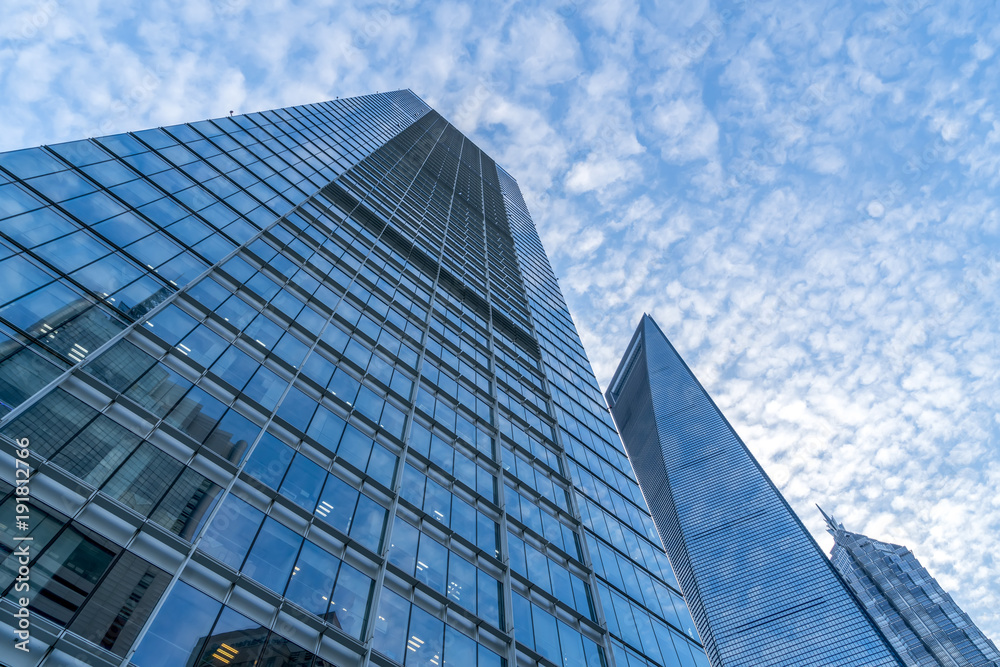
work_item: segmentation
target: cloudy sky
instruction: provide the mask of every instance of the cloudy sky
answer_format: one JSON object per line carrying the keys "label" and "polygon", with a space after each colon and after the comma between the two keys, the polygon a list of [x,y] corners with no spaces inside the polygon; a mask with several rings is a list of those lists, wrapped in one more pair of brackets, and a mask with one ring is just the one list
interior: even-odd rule
{"label": "cloudy sky", "polygon": [[642,311],[652,313],[825,549],[831,544],[813,504],[817,501],[856,531],[908,545],[989,636],[1000,638],[1000,432],[1000,216],[996,193],[1000,174],[1000,11],[991,3],[909,0],[777,2],[754,0],[637,3],[630,0],[455,4],[394,0],[366,3],[149,0],[140,11],[109,0],[8,1],[0,25],[0,150],[397,88],[411,88],[475,140],[519,180],[602,384],[606,384]]}

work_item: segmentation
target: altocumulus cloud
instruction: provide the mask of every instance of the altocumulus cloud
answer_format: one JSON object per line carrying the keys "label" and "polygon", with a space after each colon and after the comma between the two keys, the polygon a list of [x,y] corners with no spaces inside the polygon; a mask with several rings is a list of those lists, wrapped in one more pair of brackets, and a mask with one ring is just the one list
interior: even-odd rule
{"label": "altocumulus cloud", "polygon": [[655,316],[817,538],[830,546],[811,503],[821,502],[854,529],[909,545],[989,635],[1000,639],[1000,562],[993,557],[1000,531],[1000,362],[998,356],[1000,267],[998,65],[1000,13],[988,4],[913,0],[813,2],[804,7],[763,0],[642,4],[628,0],[513,3],[322,2],[149,1],[140,9],[104,0],[44,0],[7,6],[0,32],[0,148],[5,149],[375,91],[410,87],[466,131],[520,180],[601,381],[606,383],[641,312]]}

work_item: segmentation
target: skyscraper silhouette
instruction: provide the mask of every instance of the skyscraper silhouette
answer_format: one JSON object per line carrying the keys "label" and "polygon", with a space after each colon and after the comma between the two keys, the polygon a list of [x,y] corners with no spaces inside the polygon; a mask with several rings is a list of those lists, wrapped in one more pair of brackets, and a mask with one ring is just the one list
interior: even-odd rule
{"label": "skyscraper silhouette", "polygon": [[705,666],[705,656],[516,182],[476,145],[409,91],[397,91],[0,154],[0,467],[13,472],[21,448],[29,449],[31,509],[24,521],[13,485],[0,481],[1,623],[17,627],[19,545],[30,536],[30,653],[0,642],[0,662],[12,665],[341,665],[618,665]]}
{"label": "skyscraper silhouette", "polygon": [[876,540],[861,534],[848,531],[832,517],[822,512],[835,541],[831,554],[831,562],[909,667],[1000,667],[1000,652],[919,562],[911,551],[905,547]]}
{"label": "skyscraper silhouette", "polygon": [[901,664],[891,647],[845,587],[828,560],[652,318],[644,314],[611,383],[606,397],[713,667],[866,667]]}

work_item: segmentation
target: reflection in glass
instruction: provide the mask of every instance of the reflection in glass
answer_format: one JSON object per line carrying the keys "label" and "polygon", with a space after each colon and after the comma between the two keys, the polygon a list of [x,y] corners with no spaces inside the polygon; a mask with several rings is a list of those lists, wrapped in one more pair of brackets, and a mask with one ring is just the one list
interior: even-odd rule
{"label": "reflection in glass", "polygon": [[326,620],[346,633],[356,638],[360,638],[365,625],[371,593],[373,583],[371,579],[348,564],[343,564],[337,581],[331,601],[331,607]]}
{"label": "reflection in glass", "polygon": [[177,581],[130,661],[139,667],[176,667],[189,664],[193,656],[199,655],[206,640],[206,628],[211,627],[222,605],[217,601],[182,581]]}
{"label": "reflection in glass", "polygon": [[[33,564],[30,573],[33,592],[30,609],[35,612],[61,625],[67,624],[95,587],[118,552],[86,536],[73,526],[60,534]],[[12,589],[8,597],[17,595]]]}
{"label": "reflection in glass", "polygon": [[199,549],[235,569],[239,569],[263,519],[264,514],[230,493],[225,499],[205,532],[204,536],[199,543]]}

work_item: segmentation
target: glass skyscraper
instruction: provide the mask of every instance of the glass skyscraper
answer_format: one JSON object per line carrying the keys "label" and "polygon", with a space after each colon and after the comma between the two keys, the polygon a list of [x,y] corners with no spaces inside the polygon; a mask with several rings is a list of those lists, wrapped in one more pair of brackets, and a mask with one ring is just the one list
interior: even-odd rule
{"label": "glass skyscraper", "polygon": [[713,667],[869,667],[901,664],[890,646],[847,589],[823,553],[652,318],[644,315],[608,388],[608,402]]}
{"label": "glass skyscraper", "polygon": [[[397,91],[0,154],[0,480],[2,664],[320,667],[330,665],[705,667],[708,663],[517,184],[490,157],[409,91]],[[31,637],[19,649],[15,629]]]}
{"label": "glass skyscraper", "polygon": [[911,551],[903,546],[883,542],[846,530],[843,525],[824,513],[830,533],[834,536],[835,543],[831,553],[831,562],[909,667],[1000,667],[1000,652],[917,560]]}

